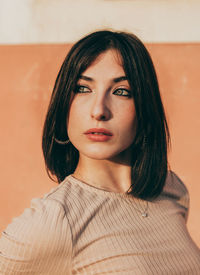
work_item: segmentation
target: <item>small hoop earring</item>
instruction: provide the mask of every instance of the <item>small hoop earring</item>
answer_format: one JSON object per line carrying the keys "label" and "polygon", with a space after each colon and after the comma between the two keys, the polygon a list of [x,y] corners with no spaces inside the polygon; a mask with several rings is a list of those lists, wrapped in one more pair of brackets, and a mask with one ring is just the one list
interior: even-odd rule
{"label": "small hoop earring", "polygon": [[65,141],[58,140],[57,138],[54,138],[55,142],[61,145],[66,145],[71,142],[70,141],[69,139]]}

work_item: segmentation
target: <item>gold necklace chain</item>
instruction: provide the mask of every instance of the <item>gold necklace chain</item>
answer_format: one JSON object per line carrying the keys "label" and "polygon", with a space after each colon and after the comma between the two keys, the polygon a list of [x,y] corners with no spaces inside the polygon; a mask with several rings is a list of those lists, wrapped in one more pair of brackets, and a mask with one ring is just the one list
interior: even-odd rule
{"label": "gold necklace chain", "polygon": [[136,211],[140,212],[141,216],[144,218],[148,217],[148,209],[149,205],[147,200],[146,202],[146,206],[144,210],[141,210],[133,205],[133,207]]}
{"label": "gold necklace chain", "polygon": [[[137,208],[133,205],[132,205],[135,210],[140,213],[143,218],[149,217],[148,216],[148,201],[146,201],[146,206],[144,210],[141,210]],[[76,174],[74,173],[73,175],[76,179],[85,183],[91,186],[93,185],[88,184],[87,181],[83,180],[85,179],[79,179],[82,178],[77,172]],[[98,188],[101,190],[108,191],[109,192],[113,192],[111,191],[107,189],[107,190],[105,188],[97,187]],[[130,194],[126,192],[125,194]]]}
{"label": "gold necklace chain", "polygon": [[[145,209],[141,211],[141,210],[134,206],[133,207],[135,210],[141,213],[141,215],[143,218],[148,217],[148,210],[149,204],[148,206],[148,201],[146,201],[146,205]],[[131,189],[129,188],[126,193],[129,194],[131,193],[127,192]],[[135,199],[135,198],[133,195],[134,199]]]}

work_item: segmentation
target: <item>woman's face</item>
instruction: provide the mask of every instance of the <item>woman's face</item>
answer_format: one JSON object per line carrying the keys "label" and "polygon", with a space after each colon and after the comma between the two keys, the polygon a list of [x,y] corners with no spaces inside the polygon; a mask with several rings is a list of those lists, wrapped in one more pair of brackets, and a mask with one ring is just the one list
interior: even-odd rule
{"label": "woman's face", "polygon": [[130,91],[130,87],[121,63],[119,55],[115,50],[108,50],[100,55],[83,73],[78,81],[73,100],[70,107],[67,125],[69,138],[72,144],[76,147],[79,152],[80,157],[84,157],[101,160],[106,159],[119,159],[130,154],[130,150],[127,150],[133,142],[136,132],[136,115],[134,102]]}

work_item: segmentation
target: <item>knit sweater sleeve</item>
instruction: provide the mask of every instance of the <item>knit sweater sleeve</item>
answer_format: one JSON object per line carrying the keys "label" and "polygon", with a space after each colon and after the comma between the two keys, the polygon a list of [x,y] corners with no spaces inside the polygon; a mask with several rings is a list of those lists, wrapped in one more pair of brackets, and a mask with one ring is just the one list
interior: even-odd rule
{"label": "knit sweater sleeve", "polygon": [[12,274],[16,275],[21,274],[71,274],[71,261],[72,247],[71,232],[65,211],[62,205],[55,200],[47,198],[41,199],[33,199],[30,208],[25,210],[23,214],[17,218],[15,218],[2,234],[0,241],[0,274],[4,274],[8,275]]}

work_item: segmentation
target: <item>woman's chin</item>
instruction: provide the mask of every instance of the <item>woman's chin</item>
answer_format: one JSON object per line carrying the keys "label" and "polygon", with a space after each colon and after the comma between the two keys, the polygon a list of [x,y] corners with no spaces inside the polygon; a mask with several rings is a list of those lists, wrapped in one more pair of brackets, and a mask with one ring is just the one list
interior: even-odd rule
{"label": "woman's chin", "polygon": [[81,154],[88,158],[95,160],[108,160],[112,158],[113,157],[115,157],[111,154],[105,153],[100,152],[98,153],[91,153]]}
{"label": "woman's chin", "polygon": [[79,151],[80,155],[83,157],[85,157],[94,160],[104,160],[117,161],[124,160],[124,158],[128,158],[127,154],[124,152],[126,151],[114,150],[113,151],[108,149],[109,150],[95,150]]}
{"label": "woman's chin", "polygon": [[95,151],[93,147],[93,150],[89,150],[79,151],[79,154],[83,156],[84,157],[96,160],[108,160],[112,158],[118,154],[120,153],[116,152],[112,152],[111,150],[107,149],[109,150],[96,149]]}

